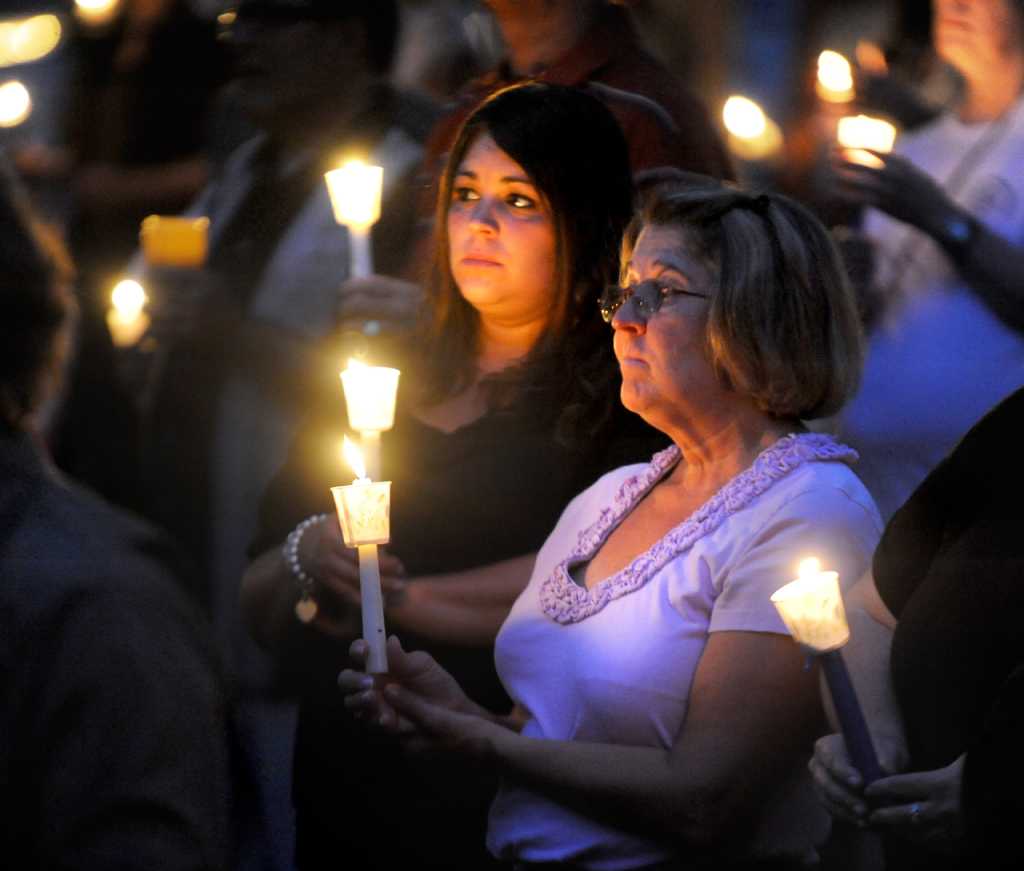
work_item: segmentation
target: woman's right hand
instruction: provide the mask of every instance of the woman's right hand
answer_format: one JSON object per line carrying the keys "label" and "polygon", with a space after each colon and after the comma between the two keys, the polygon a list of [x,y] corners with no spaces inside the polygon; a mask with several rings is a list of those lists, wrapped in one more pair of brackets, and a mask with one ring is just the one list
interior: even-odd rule
{"label": "woman's right hand", "polygon": [[384,692],[387,687],[398,685],[408,692],[431,704],[454,712],[475,713],[476,706],[471,702],[454,678],[437,663],[432,656],[422,651],[405,652],[397,636],[391,635],[387,642],[388,673],[384,675],[371,676],[364,671],[369,648],[364,639],[357,639],[350,647],[350,657],[355,668],[343,670],[338,677],[338,687],[345,699],[345,706],[358,719],[381,730],[398,735],[412,736],[417,730],[410,721],[400,716],[388,701]]}
{"label": "woman's right hand", "polygon": [[[862,776],[853,764],[841,734],[830,734],[818,739],[809,766],[815,790],[819,799],[832,816],[863,828],[867,825],[871,808],[863,793],[865,787]],[[901,742],[873,736],[876,754],[884,773],[897,773],[906,766],[906,753]]]}

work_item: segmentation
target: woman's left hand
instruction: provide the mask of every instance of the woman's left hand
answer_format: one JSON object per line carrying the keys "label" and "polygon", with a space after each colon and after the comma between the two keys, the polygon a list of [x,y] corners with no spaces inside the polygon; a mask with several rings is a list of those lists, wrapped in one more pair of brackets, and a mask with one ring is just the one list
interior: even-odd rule
{"label": "woman's left hand", "polygon": [[947,854],[957,853],[963,848],[965,832],[961,801],[962,781],[965,755],[961,755],[953,764],[938,770],[893,776],[877,780],[865,790],[865,797],[875,808],[868,817],[868,824],[883,827],[906,839],[935,851]]}
{"label": "woman's left hand", "polygon": [[492,760],[496,751],[495,742],[501,737],[512,733],[492,720],[474,713],[466,713],[436,704],[402,686],[392,683],[385,686],[383,696],[402,720],[413,725],[415,734],[406,738],[404,744],[409,751],[431,755],[453,755],[479,761]]}

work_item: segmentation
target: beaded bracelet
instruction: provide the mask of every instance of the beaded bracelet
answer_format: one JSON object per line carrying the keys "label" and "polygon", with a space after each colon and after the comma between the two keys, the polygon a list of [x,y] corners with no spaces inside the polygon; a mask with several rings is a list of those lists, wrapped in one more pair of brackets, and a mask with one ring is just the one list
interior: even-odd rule
{"label": "beaded bracelet", "polygon": [[294,608],[296,617],[300,622],[308,624],[314,620],[318,611],[318,606],[313,594],[316,580],[304,571],[299,560],[298,549],[302,536],[311,526],[328,518],[330,514],[317,514],[303,519],[287,537],[282,549],[282,555],[285,563],[296,580],[300,591],[300,598]]}

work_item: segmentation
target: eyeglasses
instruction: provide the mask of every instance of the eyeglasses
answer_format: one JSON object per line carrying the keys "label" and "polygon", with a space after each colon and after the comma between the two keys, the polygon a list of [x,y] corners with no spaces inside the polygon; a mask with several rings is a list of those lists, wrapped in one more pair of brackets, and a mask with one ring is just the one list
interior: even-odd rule
{"label": "eyeglasses", "polygon": [[600,311],[604,321],[610,324],[619,310],[631,298],[635,299],[638,311],[646,319],[651,318],[666,300],[678,296],[685,296],[706,299],[710,299],[710,295],[667,285],[658,279],[650,279],[624,287],[613,285],[607,286],[599,302]]}

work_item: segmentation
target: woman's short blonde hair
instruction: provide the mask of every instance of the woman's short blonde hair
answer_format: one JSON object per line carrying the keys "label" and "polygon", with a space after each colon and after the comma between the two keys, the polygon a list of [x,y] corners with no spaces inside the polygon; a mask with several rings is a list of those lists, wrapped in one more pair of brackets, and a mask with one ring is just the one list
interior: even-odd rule
{"label": "woman's short blonde hair", "polygon": [[639,234],[646,225],[677,226],[683,229],[696,254],[708,263],[719,281],[710,303],[707,338],[708,355],[724,385],[751,398],[762,411],[780,419],[812,419],[836,414],[859,385],[863,354],[863,335],[855,300],[838,252],[827,230],[807,209],[776,193],[755,195],[709,181],[701,184],[667,184],[652,190],[624,235],[621,263],[627,268]]}

